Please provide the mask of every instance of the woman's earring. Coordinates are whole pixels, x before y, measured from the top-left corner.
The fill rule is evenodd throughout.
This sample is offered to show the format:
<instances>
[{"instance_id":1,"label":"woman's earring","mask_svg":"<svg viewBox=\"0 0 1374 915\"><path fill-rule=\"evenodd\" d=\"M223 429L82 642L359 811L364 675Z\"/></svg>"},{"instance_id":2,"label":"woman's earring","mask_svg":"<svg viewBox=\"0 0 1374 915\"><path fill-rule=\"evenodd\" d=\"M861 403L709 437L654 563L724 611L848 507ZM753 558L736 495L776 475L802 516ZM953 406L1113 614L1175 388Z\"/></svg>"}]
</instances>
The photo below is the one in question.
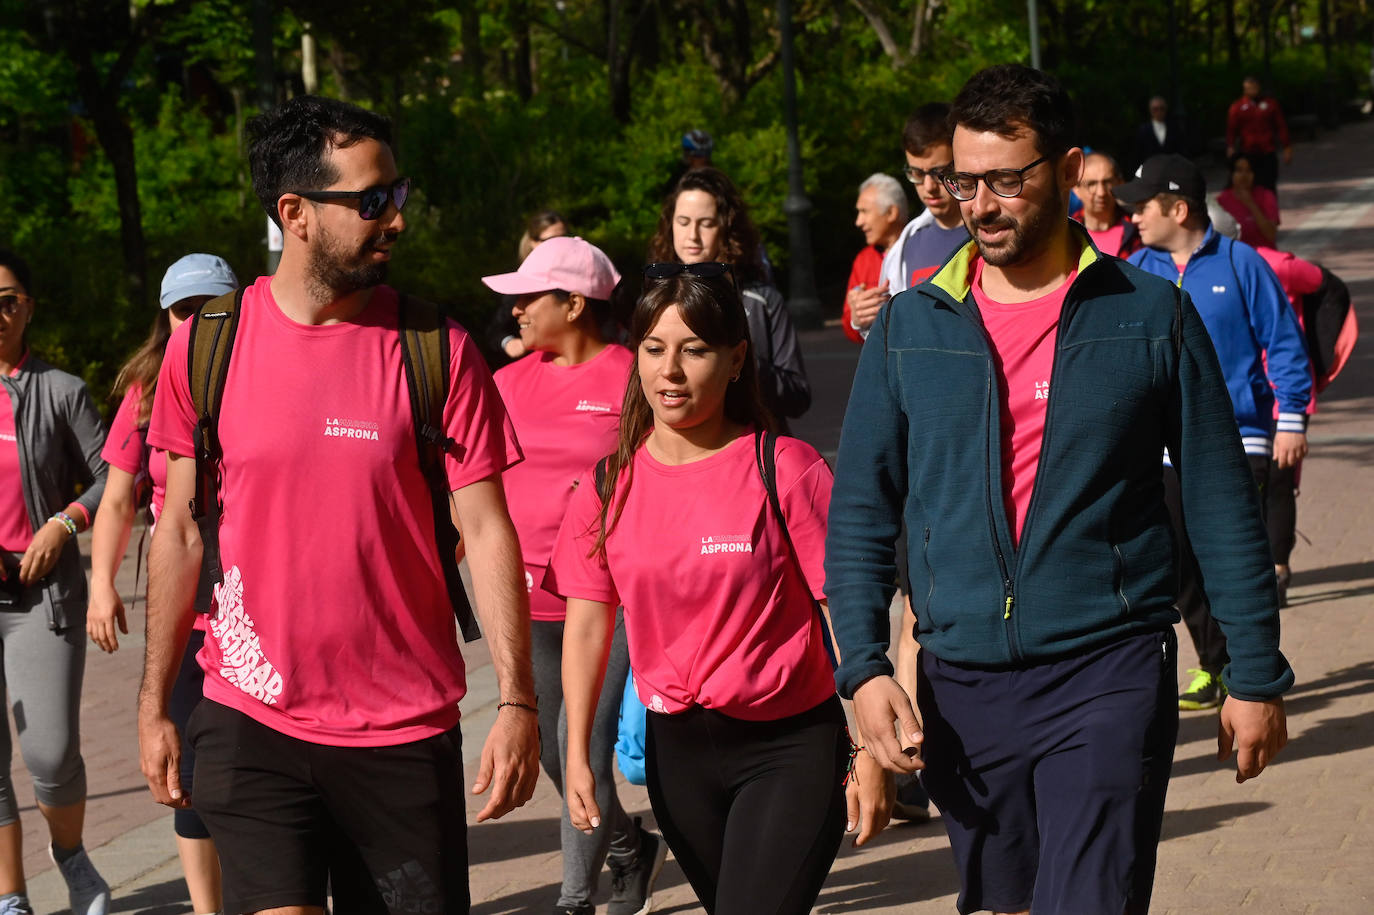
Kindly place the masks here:
<instances>
[{"instance_id":1,"label":"woman's earring","mask_svg":"<svg viewBox=\"0 0 1374 915\"><path fill-rule=\"evenodd\" d=\"M731 383L739 381L740 377L741 377L740 372L736 372L735 374L731 376Z\"/></svg>"}]
</instances>

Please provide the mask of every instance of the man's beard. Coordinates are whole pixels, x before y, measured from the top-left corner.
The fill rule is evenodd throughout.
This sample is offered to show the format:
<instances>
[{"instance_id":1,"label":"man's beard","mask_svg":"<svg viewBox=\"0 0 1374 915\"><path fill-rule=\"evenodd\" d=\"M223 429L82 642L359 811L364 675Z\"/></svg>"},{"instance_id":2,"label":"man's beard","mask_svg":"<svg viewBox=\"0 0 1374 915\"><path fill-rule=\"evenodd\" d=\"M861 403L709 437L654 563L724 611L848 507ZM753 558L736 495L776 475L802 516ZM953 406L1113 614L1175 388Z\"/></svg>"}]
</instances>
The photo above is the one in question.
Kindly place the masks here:
<instances>
[{"instance_id":1,"label":"man's beard","mask_svg":"<svg viewBox=\"0 0 1374 915\"><path fill-rule=\"evenodd\" d=\"M1066 219L1067 215L1056 175L1050 204L1032 212L1022 222L1003 214L986 220L978 221L966 216L965 221L966 228L977 244L981 256L987 264L996 267L1014 266L1026 260L1048 242L1054 227ZM1008 238L994 246L986 244L976 231L980 227L988 229L1010 228L1010 234Z\"/></svg>"},{"instance_id":2,"label":"man's beard","mask_svg":"<svg viewBox=\"0 0 1374 915\"><path fill-rule=\"evenodd\" d=\"M312 283L328 300L333 301L358 291L376 286L385 281L387 275L389 261L374 262L369 260L369 254L375 250L373 242L369 242L356 252L348 252L341 243L330 236L324 234L317 245L310 247L309 274Z\"/></svg>"}]
</instances>

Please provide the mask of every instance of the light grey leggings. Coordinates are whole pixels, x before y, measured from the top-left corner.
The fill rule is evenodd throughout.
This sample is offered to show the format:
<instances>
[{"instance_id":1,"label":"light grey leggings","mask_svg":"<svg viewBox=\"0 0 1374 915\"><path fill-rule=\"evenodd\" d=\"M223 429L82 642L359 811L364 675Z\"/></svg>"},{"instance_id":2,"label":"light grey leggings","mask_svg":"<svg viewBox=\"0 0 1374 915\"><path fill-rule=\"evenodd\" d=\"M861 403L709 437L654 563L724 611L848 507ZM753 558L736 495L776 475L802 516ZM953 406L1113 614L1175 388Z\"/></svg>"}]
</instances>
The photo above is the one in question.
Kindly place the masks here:
<instances>
[{"instance_id":1,"label":"light grey leggings","mask_svg":"<svg viewBox=\"0 0 1374 915\"><path fill-rule=\"evenodd\" d=\"M86 647L85 625L73 625L57 633L50 629L36 589L25 593L26 612L0 612L0 678L12 707L24 763L31 774L36 799L47 806L62 807L82 801L86 795L86 772L80 751L79 713ZM12 756L11 730L5 725L0 745L0 827L18 821L19 813L9 767Z\"/></svg>"},{"instance_id":2,"label":"light grey leggings","mask_svg":"<svg viewBox=\"0 0 1374 915\"><path fill-rule=\"evenodd\" d=\"M614 747L618 732L618 715L629 664L622 612L618 610L606 675L596 711L590 742L590 762L596 781L596 802L601 811L602 825L589 836L572 826L565 800L560 823L563 876L558 905L571 907L590 902L602 867L608 856L618 861L631 861L639 850L639 832L622 807L615 790ZM567 733L561 678L561 663L564 622L534 620L531 627L533 668L538 701L541 738L541 764L562 796Z\"/></svg>"}]
</instances>

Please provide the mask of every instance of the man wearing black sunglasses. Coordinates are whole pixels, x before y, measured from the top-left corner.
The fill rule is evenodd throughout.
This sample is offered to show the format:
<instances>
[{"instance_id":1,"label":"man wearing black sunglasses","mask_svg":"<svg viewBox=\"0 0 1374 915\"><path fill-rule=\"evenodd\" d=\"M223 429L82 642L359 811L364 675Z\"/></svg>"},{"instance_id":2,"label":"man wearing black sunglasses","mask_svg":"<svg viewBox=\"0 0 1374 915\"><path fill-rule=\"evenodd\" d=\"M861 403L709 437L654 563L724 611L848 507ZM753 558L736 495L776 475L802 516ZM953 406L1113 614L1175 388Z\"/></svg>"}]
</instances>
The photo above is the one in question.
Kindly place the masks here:
<instances>
[{"instance_id":1,"label":"man wearing black sunglasses","mask_svg":"<svg viewBox=\"0 0 1374 915\"><path fill-rule=\"evenodd\" d=\"M825 582L842 663L836 674L840 694L851 697L868 752L893 772L919 771L948 831L962 883L958 911L1146 913L1149 906L1165 796L1178 729L1174 555L1159 458L1164 446L1175 456L1187 525L1213 612L1232 646L1218 740L1222 758L1237 750L1237 781L1257 776L1287 741L1282 697L1294 676L1279 647L1278 609L1265 529L1216 353L1190 298L1173 284L1096 250L1083 227L1068 220L1068 193L1081 177L1084 153L1074 143L1073 103L1054 78L1020 65L1004 65L975 74L952 103L954 167L943 177L973 238L927 281L898 297L880 314L860 359L841 437L829 518ZM921 653L917 695L920 724L886 657L896 536L903 522Z\"/></svg>"},{"instance_id":2,"label":"man wearing black sunglasses","mask_svg":"<svg viewBox=\"0 0 1374 915\"><path fill-rule=\"evenodd\" d=\"M203 542L188 505L197 492L196 454L202 437L188 370L189 328L207 336L227 323L205 309L170 339L157 390L148 441L168 452L167 502L151 547L146 666L139 713L142 766L156 800L177 808L193 802L221 852L226 912L322 913L329 882L337 912L468 911L467 848L458 707L467 685L437 539L429 479L421 469L399 334L402 299L384 281L393 246L404 229L409 182L397 173L387 119L343 102L301 96L250 122L254 190L286 239L279 270L241 291L233 347L217 415L223 513L217 529L223 580L216 588L200 662L206 671L205 696L186 728L197 753L195 798L185 797L176 774L179 738L166 715L168 696L190 623ZM460 529L502 700L472 789L492 793L478 820L499 817L530 798L539 768L524 570L501 487L501 471L520 459L519 447L485 363L463 329L446 321L449 383L441 428L427 431L446 440L443 467L454 522Z\"/></svg>"}]
</instances>

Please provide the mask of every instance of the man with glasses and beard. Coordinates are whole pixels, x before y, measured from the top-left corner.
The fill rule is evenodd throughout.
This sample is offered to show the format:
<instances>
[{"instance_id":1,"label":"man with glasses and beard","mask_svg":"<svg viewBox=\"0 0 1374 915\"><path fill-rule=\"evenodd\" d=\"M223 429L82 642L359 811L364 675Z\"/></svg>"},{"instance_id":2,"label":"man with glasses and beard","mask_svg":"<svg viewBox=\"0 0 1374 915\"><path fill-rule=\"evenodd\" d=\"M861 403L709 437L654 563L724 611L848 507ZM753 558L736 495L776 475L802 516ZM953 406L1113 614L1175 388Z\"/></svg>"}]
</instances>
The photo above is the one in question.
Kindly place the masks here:
<instances>
[{"instance_id":1,"label":"man with glasses and beard","mask_svg":"<svg viewBox=\"0 0 1374 915\"><path fill-rule=\"evenodd\" d=\"M1257 776L1287 740L1281 696L1294 677L1279 648L1278 611L1266 536L1223 378L1203 322L1178 287L1094 250L1083 227L1068 220L1068 196L1084 169L1068 95L1052 77L1021 65L985 69L970 79L952 105L954 167L945 178L973 238L934 275L881 310L861 357L841 438L830 510L826 588L842 663L835 676L842 695L852 696L867 752L896 773L919 770L946 826L961 878L959 912L1147 912L1177 727L1173 548L1158 456L1166 445L1176 454L1185 513L1214 614L1232 642L1231 695L1220 716L1219 751L1238 750L1238 781ZM921 653L916 716L886 657L896 535L904 521Z\"/></svg>"},{"instance_id":2,"label":"man with glasses and beard","mask_svg":"<svg viewBox=\"0 0 1374 915\"><path fill-rule=\"evenodd\" d=\"M409 181L398 174L386 118L344 103L306 95L250 121L254 192L286 238L280 269L244 290L218 417L223 512L219 535L223 573L199 661L205 671L205 696L187 726L197 757L194 806L206 822L222 858L226 912L322 913L331 882L335 912L461 912L469 906L459 703L466 678L438 549L430 490L419 460L398 328L400 296L384 282L393 246L402 232ZM478 821L500 816L529 799L539 768L523 566L503 495L500 472L521 458L512 428L477 346L458 325L446 321L450 381L440 434L450 438L443 465L502 699L472 791L492 790ZM144 680L138 704L142 768L157 801L177 808L191 803L177 777L179 738L167 717L168 697L191 620L203 542L188 506L196 491L196 415L188 375L188 323L168 342L148 440L168 452L167 497L152 545Z\"/></svg>"}]
</instances>

